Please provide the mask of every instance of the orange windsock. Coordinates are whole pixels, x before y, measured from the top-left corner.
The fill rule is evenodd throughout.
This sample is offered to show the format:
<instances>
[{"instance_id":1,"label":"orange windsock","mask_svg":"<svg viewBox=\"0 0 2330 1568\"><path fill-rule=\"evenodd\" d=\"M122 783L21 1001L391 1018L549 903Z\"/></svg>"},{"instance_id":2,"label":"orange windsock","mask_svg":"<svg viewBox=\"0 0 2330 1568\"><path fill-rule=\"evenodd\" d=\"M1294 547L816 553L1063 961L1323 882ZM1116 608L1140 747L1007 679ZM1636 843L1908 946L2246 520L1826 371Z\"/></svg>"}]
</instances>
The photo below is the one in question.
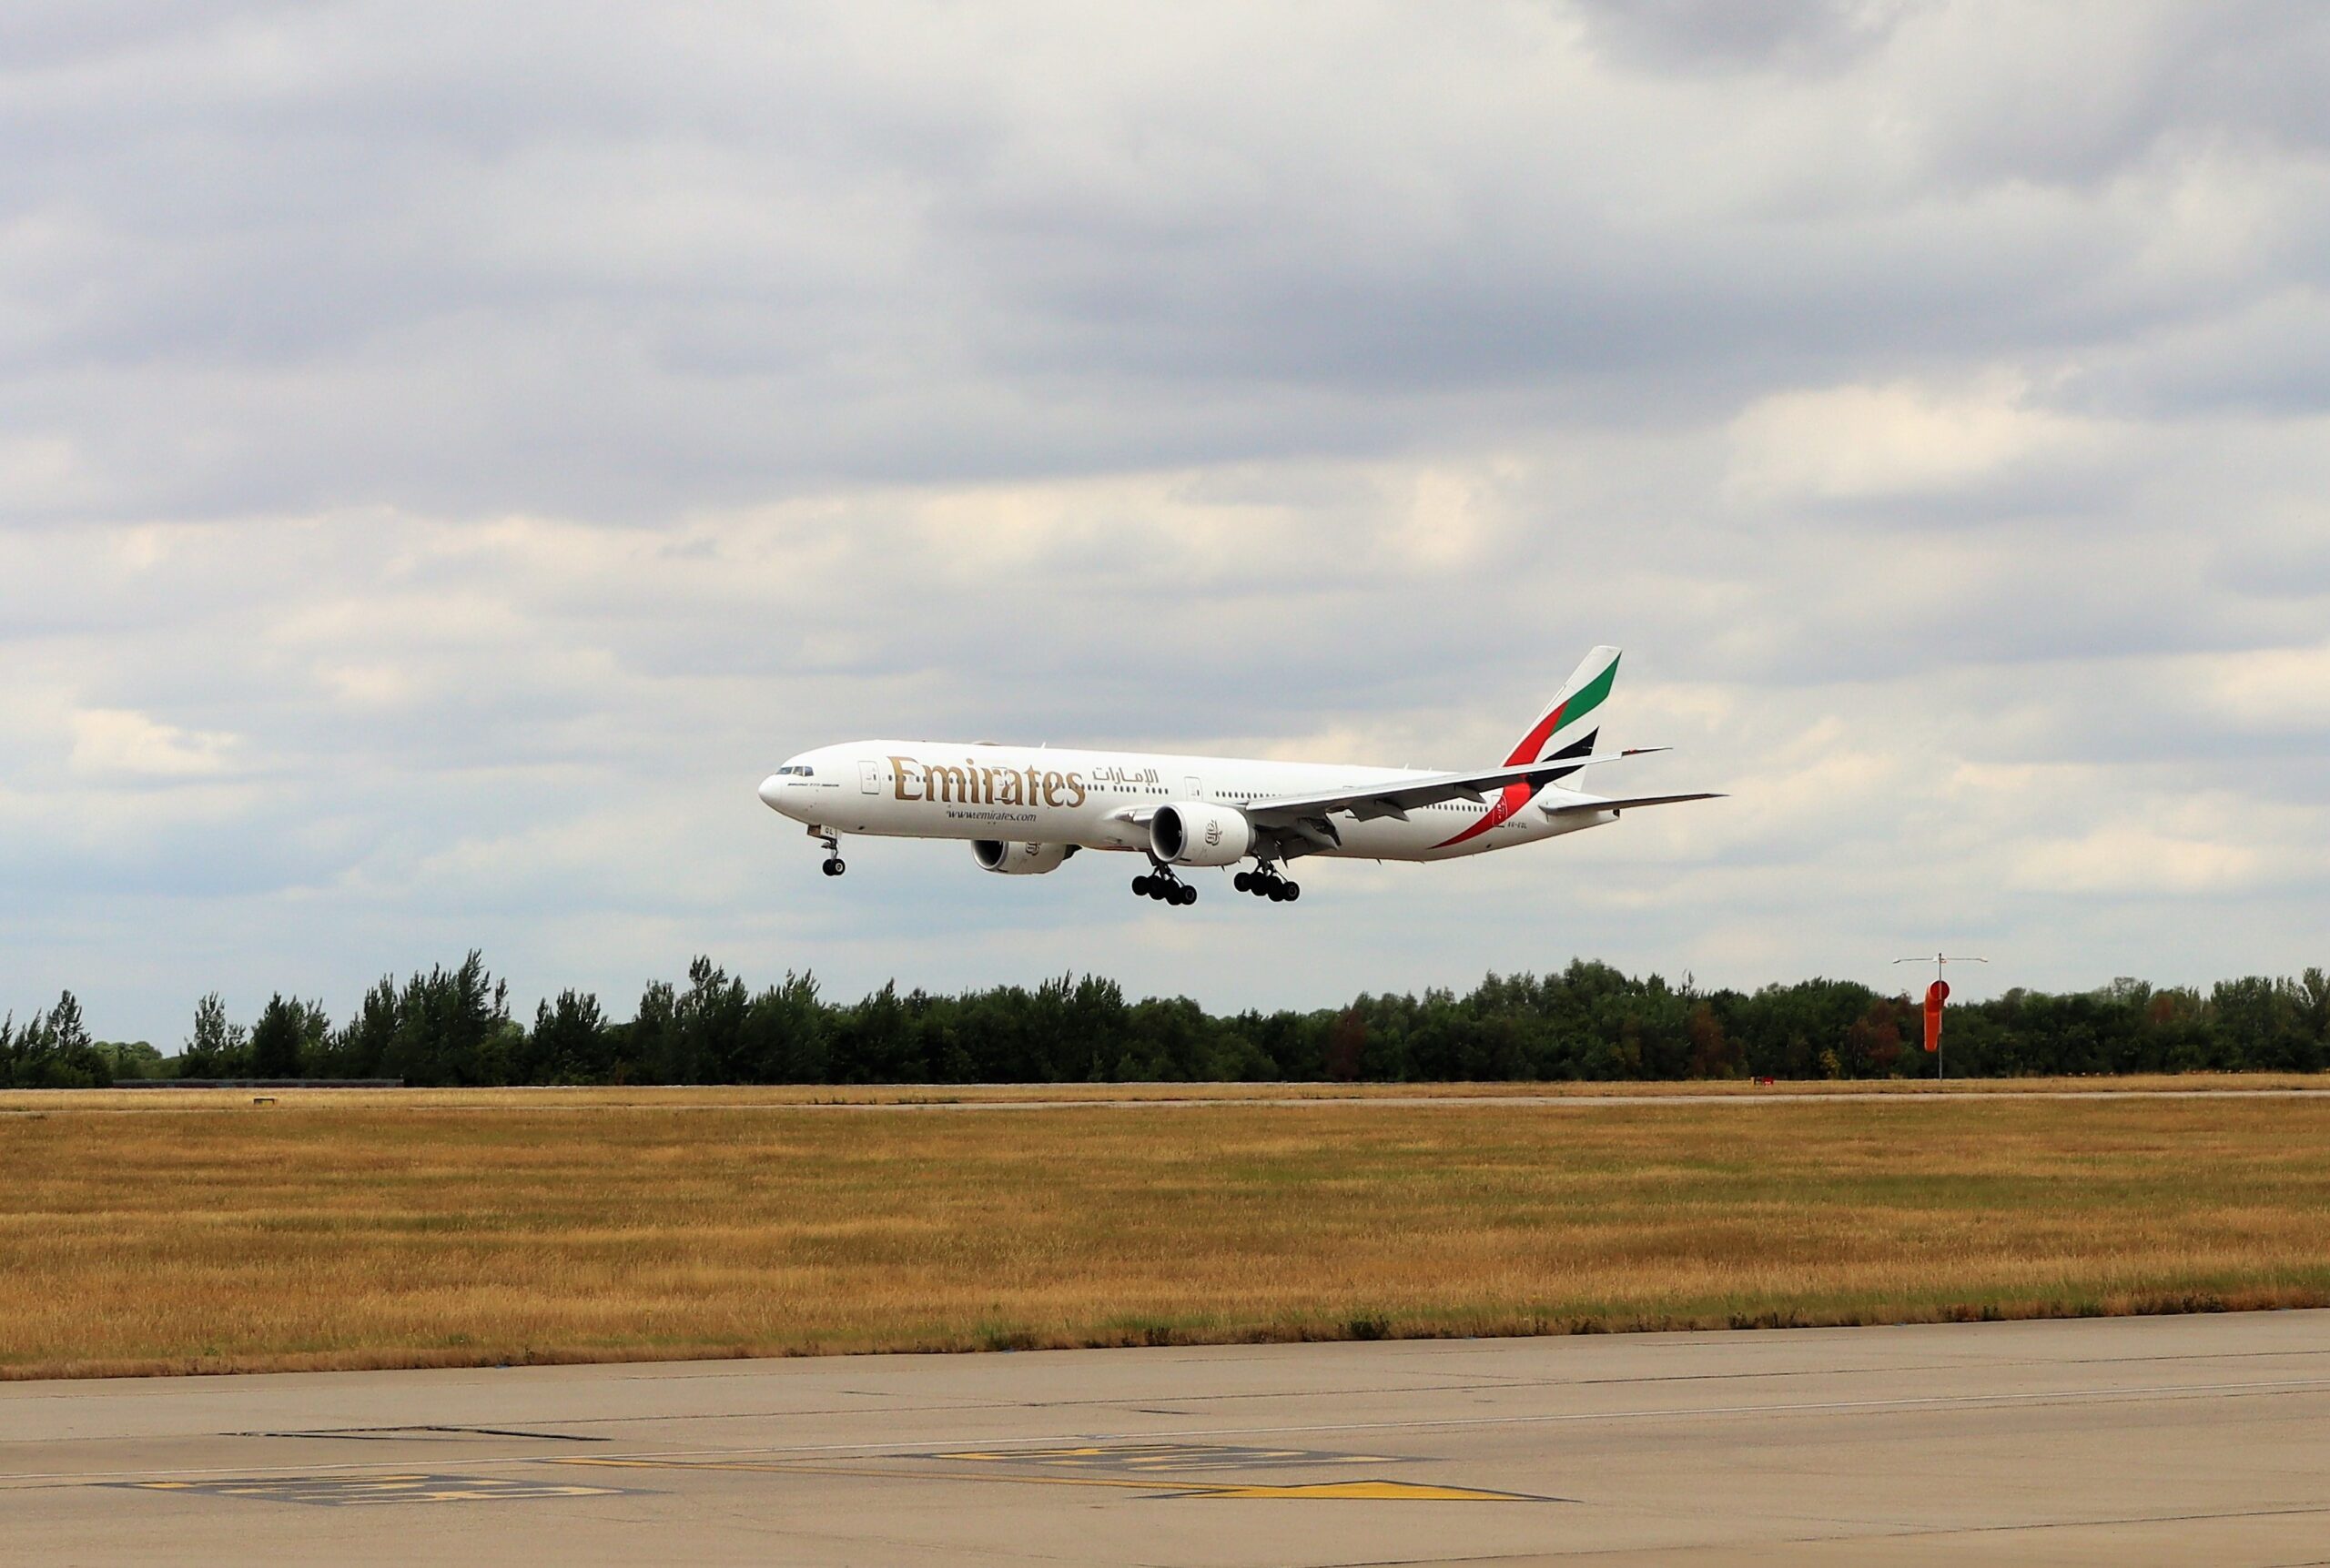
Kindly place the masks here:
<instances>
[{"instance_id":1,"label":"orange windsock","mask_svg":"<svg viewBox=\"0 0 2330 1568\"><path fill-rule=\"evenodd\" d=\"M1924 1033L1924 1048L1928 1053L1939 1052L1941 1031L1943 1005L1950 992L1945 981L1937 980L1929 986L1923 1004Z\"/></svg>"}]
</instances>

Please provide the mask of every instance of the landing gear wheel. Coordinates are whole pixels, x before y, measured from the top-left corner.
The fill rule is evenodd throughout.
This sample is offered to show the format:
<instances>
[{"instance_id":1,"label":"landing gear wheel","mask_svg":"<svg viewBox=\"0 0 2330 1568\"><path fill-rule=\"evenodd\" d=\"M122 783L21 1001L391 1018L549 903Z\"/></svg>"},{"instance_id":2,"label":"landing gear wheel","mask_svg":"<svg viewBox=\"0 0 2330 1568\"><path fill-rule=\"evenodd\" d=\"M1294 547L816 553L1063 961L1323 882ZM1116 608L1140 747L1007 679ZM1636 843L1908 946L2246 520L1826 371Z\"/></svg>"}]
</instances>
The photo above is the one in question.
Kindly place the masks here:
<instances>
[{"instance_id":1,"label":"landing gear wheel","mask_svg":"<svg viewBox=\"0 0 2330 1568\"><path fill-rule=\"evenodd\" d=\"M1240 890L1273 902L1284 902L1292 896L1292 884L1283 877L1274 864L1264 864L1252 873L1243 875L1237 880Z\"/></svg>"},{"instance_id":2,"label":"landing gear wheel","mask_svg":"<svg viewBox=\"0 0 2330 1568\"><path fill-rule=\"evenodd\" d=\"M1233 886L1239 893L1250 893L1252 889L1252 874L1240 870L1233 877Z\"/></svg>"},{"instance_id":3,"label":"landing gear wheel","mask_svg":"<svg viewBox=\"0 0 2330 1568\"><path fill-rule=\"evenodd\" d=\"M1179 878L1166 864L1157 861L1155 872L1132 878L1131 887L1136 894L1177 905L1195 903L1196 891Z\"/></svg>"},{"instance_id":4,"label":"landing gear wheel","mask_svg":"<svg viewBox=\"0 0 2330 1568\"><path fill-rule=\"evenodd\" d=\"M846 865L840 856L838 837L820 825L811 824L807 831L809 836L824 848L826 857L822 865L823 874L828 877L840 876L846 870Z\"/></svg>"},{"instance_id":5,"label":"landing gear wheel","mask_svg":"<svg viewBox=\"0 0 2330 1568\"><path fill-rule=\"evenodd\" d=\"M1284 884L1284 899L1288 902L1292 902L1300 898L1301 889L1299 884L1291 881Z\"/></svg>"}]
</instances>

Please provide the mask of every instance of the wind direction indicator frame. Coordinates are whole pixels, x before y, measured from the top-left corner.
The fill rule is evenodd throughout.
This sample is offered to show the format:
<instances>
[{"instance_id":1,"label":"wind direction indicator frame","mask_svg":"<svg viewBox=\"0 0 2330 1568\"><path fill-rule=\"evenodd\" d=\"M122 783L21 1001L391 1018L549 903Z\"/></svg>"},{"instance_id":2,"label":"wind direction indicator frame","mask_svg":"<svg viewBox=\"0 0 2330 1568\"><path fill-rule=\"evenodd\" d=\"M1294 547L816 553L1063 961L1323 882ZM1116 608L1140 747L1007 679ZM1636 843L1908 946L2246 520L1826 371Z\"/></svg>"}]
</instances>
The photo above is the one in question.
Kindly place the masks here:
<instances>
[{"instance_id":1,"label":"wind direction indicator frame","mask_svg":"<svg viewBox=\"0 0 2330 1568\"><path fill-rule=\"evenodd\" d=\"M1936 966L1936 977L1927 993L1924 1007L1927 1047L1937 1056L1937 1082L1946 1078L1946 1060L1942 1053L1941 1008L1949 995L1949 988L1943 972L1945 965L1952 962L1989 964L1988 957L1967 956L1950 956L1939 952L1930 956L1921 955L1892 960L1896 964L1932 962Z\"/></svg>"}]
</instances>

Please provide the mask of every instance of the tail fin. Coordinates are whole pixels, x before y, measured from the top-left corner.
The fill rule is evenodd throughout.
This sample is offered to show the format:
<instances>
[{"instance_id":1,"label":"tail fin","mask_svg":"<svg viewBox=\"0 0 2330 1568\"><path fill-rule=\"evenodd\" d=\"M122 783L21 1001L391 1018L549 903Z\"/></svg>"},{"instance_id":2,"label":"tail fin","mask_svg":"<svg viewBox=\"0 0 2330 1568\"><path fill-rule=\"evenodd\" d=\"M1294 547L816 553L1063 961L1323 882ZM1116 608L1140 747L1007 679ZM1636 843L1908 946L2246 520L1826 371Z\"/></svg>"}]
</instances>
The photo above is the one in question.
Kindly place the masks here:
<instances>
[{"instance_id":1,"label":"tail fin","mask_svg":"<svg viewBox=\"0 0 2330 1568\"><path fill-rule=\"evenodd\" d=\"M1506 760L1507 766L1519 766L1556 756L1579 756L1591 754L1598 732L1599 712L1613 685L1622 650L1607 645L1594 647L1575 670L1545 712L1514 746Z\"/></svg>"}]
</instances>

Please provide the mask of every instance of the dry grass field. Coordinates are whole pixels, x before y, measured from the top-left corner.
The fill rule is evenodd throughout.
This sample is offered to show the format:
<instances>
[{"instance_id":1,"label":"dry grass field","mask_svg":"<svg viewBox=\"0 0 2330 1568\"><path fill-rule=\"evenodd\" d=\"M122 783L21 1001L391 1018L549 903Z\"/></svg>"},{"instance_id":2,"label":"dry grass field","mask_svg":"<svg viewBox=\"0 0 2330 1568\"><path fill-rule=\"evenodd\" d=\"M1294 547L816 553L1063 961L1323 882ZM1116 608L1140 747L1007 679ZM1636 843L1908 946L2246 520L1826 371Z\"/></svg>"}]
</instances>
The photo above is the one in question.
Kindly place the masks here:
<instances>
[{"instance_id":1,"label":"dry grass field","mask_svg":"<svg viewBox=\"0 0 2330 1568\"><path fill-rule=\"evenodd\" d=\"M2330 1074L2259 1073L1961 1079L1789 1080L1766 1085L1748 1080L1395 1083L1261 1082L1186 1082L816 1086L614 1087L300 1091L281 1097L282 1103L489 1110L993 1105L1062 1102L1116 1104L1296 1100L1768 1098L1778 1097L1967 1096L2321 1093L2330 1098ZM172 1089L0 1091L0 1112L48 1110L175 1111L248 1107L255 1091Z\"/></svg>"},{"instance_id":2,"label":"dry grass field","mask_svg":"<svg viewBox=\"0 0 2330 1568\"><path fill-rule=\"evenodd\" d=\"M0 1376L322 1367L1866 1321L2330 1303L2330 1096L2023 1099L1975 1092L1850 1100L1768 1093L1764 1103L1241 1104L886 1115L790 1105L771 1091L514 1091L423 1095L292 1094L257 1108L248 1093L7 1096L0 1108Z\"/></svg>"}]
</instances>

